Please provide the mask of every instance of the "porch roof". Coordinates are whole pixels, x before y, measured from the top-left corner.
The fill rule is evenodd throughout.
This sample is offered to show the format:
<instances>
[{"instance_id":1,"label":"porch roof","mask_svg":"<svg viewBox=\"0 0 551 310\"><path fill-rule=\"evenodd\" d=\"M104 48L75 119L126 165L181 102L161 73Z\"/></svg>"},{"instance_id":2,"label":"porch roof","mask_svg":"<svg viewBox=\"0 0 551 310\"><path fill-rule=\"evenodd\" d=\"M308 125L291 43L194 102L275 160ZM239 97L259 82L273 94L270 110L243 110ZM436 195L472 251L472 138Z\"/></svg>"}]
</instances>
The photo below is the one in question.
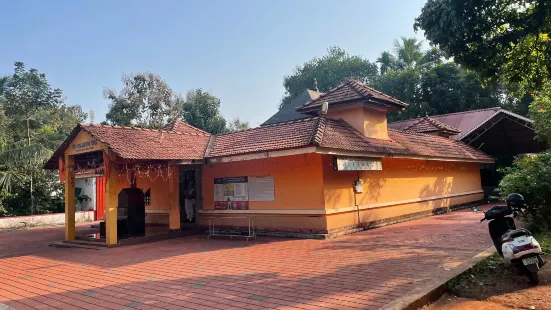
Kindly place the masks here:
<instances>
[{"instance_id":1,"label":"porch roof","mask_svg":"<svg viewBox=\"0 0 551 310\"><path fill-rule=\"evenodd\" d=\"M210 134L200 131L186 131L146 129L135 127L129 127L89 124L80 124L75 127L71 133L55 152L45 165L45 169L57 169L58 163L58 158L63 155L73 140L79 132L84 131L106 145L112 151L121 157L126 159L147 160L203 160L205 151L210 139Z\"/></svg>"}]
</instances>

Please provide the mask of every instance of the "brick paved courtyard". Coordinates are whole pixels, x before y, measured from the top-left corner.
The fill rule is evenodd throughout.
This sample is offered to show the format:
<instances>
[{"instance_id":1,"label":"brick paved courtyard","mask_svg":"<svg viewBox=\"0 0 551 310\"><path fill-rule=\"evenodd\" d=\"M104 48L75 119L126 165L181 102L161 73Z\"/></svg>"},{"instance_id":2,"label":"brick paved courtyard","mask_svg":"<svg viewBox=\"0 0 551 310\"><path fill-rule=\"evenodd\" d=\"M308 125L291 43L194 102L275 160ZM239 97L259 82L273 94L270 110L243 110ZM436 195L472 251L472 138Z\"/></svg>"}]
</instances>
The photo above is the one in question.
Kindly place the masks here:
<instances>
[{"instance_id":1,"label":"brick paved courtyard","mask_svg":"<svg viewBox=\"0 0 551 310\"><path fill-rule=\"evenodd\" d=\"M52 248L47 245L63 238L63 227L6 232L0 232L0 303L18 309L276 309L377 309L437 277L444 278L463 262L489 247L491 243L487 234L487 225L477 223L482 214L467 210L408 222L362 232L332 240L303 240L259 238L255 241L220 239L208 240L203 236L188 237L153 243L102 250L71 248Z\"/></svg>"}]
</instances>

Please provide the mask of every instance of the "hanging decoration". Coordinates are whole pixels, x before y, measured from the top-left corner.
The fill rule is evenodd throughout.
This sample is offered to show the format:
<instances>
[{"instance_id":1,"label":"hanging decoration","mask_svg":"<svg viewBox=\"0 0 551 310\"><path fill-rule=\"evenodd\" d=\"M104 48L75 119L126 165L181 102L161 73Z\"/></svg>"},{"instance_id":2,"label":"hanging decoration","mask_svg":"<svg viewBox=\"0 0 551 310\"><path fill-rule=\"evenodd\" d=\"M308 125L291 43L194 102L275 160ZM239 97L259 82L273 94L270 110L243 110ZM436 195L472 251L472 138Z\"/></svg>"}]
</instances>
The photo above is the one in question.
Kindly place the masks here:
<instances>
[{"instance_id":1,"label":"hanging decoration","mask_svg":"<svg viewBox=\"0 0 551 310\"><path fill-rule=\"evenodd\" d=\"M119 177L125 174L129 184L135 184L137 175L141 178L148 178L152 182L153 182L160 178L165 182L172 177L172 172L168 163L166 164L153 164L149 163L133 164L129 165L128 163L116 163L116 170Z\"/></svg>"},{"instance_id":2,"label":"hanging decoration","mask_svg":"<svg viewBox=\"0 0 551 310\"><path fill-rule=\"evenodd\" d=\"M65 169L64 160L62 156L59 157L58 166L58 170L60 182L60 184L64 184L65 182Z\"/></svg>"},{"instance_id":3,"label":"hanging decoration","mask_svg":"<svg viewBox=\"0 0 551 310\"><path fill-rule=\"evenodd\" d=\"M104 164L103 157L101 152L92 152L94 153L80 154L75 156L74 158L75 178L86 178L98 176L102 176L104 173Z\"/></svg>"}]
</instances>

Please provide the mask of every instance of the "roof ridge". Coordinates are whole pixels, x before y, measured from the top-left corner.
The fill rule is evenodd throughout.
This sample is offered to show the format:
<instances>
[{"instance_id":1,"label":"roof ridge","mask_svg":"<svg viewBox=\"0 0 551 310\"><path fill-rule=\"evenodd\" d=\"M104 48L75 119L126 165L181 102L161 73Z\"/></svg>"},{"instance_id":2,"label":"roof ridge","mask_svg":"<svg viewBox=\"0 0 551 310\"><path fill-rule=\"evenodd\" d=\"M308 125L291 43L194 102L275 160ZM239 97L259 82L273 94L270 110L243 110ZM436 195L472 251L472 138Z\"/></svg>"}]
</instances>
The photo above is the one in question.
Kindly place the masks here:
<instances>
[{"instance_id":1,"label":"roof ridge","mask_svg":"<svg viewBox=\"0 0 551 310\"><path fill-rule=\"evenodd\" d=\"M412 128L422 123L422 122L426 121L430 124L438 129L445 130L452 132L460 133L461 131L458 129L454 127L448 125L429 116L427 116L417 119L411 124L403 129L403 130L408 131ZM430 130L426 130L424 131L413 131L416 132L425 132Z\"/></svg>"},{"instance_id":2,"label":"roof ridge","mask_svg":"<svg viewBox=\"0 0 551 310\"><path fill-rule=\"evenodd\" d=\"M431 137L440 139L444 139L446 141L450 141L454 142L458 140L455 140L440 136L436 135L427 134L419 132L415 132L404 130L400 130L396 129L388 128L388 130L396 132L409 134L421 136Z\"/></svg>"},{"instance_id":3,"label":"roof ridge","mask_svg":"<svg viewBox=\"0 0 551 310\"><path fill-rule=\"evenodd\" d=\"M320 146L323 139L323 137L325 130L327 118L324 116L320 116L322 117L319 117L315 125L314 125L312 133L309 144L311 145Z\"/></svg>"},{"instance_id":4,"label":"roof ridge","mask_svg":"<svg viewBox=\"0 0 551 310\"><path fill-rule=\"evenodd\" d=\"M181 124L187 127L200 132L206 134L210 135L211 134L201 129L191 125L183 120L177 119L173 121L172 124L173 128L176 124L176 123ZM174 131L176 131L174 127L173 130Z\"/></svg>"},{"instance_id":5,"label":"roof ridge","mask_svg":"<svg viewBox=\"0 0 551 310\"><path fill-rule=\"evenodd\" d=\"M408 105L408 104L397 98L395 98L380 91L372 87L370 87L361 82L351 79L349 80L355 85L354 90L358 91L356 87L361 86L359 87L367 88L367 90L371 91L391 100L395 100L403 104ZM367 97L373 97L373 94L368 93ZM366 96L363 92L360 92L362 95Z\"/></svg>"},{"instance_id":6,"label":"roof ridge","mask_svg":"<svg viewBox=\"0 0 551 310\"><path fill-rule=\"evenodd\" d=\"M218 136L223 136L238 133L249 131L253 130L262 129L284 125L295 123L303 122L319 118L319 116L309 116L311 117L306 117L304 118L286 121L282 122L267 124L268 125L259 126L242 130L238 131L219 134L215 135Z\"/></svg>"},{"instance_id":7,"label":"roof ridge","mask_svg":"<svg viewBox=\"0 0 551 310\"><path fill-rule=\"evenodd\" d=\"M186 135L195 136L208 136L211 134L196 133L180 132L172 130L158 129L145 128L133 126L125 126L113 125L97 124L79 123L79 125L83 128L89 128L93 127L118 129L130 130L143 131L148 131L165 133L174 134Z\"/></svg>"},{"instance_id":8,"label":"roof ridge","mask_svg":"<svg viewBox=\"0 0 551 310\"><path fill-rule=\"evenodd\" d=\"M297 110L301 108L306 107L312 102L320 100L324 97L328 95L332 92L337 90L347 85L347 83L346 81L337 86L324 93L321 93L321 94L318 98L311 100L307 102L301 106L297 108Z\"/></svg>"},{"instance_id":9,"label":"roof ridge","mask_svg":"<svg viewBox=\"0 0 551 310\"><path fill-rule=\"evenodd\" d=\"M460 130L452 126L448 125L433 118L432 117L426 116L425 119L435 126L441 128L439 129L443 129L456 132L458 133L462 132Z\"/></svg>"},{"instance_id":10,"label":"roof ridge","mask_svg":"<svg viewBox=\"0 0 551 310\"><path fill-rule=\"evenodd\" d=\"M430 117L434 118L435 117L446 116L451 115L462 114L480 112L478 111L496 110L497 108L496 114L500 110L509 111L498 106L499 107L494 107L481 109L462 111L456 112L443 114L439 114L431 115ZM395 123L393 124L406 122L419 119L424 117L425 116L421 117L417 117L404 120L395 121L389 123ZM513 113L515 112L510 112Z\"/></svg>"}]
</instances>

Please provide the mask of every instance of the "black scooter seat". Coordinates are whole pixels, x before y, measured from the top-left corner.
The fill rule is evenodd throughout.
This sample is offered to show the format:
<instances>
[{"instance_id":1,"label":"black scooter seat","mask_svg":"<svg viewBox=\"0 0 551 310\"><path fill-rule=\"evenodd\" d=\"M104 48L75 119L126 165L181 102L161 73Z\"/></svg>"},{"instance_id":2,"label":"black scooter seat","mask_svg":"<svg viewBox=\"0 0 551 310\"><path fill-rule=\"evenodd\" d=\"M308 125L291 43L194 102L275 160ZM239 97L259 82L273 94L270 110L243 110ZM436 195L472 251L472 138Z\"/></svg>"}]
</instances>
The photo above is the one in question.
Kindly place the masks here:
<instances>
[{"instance_id":1,"label":"black scooter seat","mask_svg":"<svg viewBox=\"0 0 551 310\"><path fill-rule=\"evenodd\" d=\"M509 230L504 234L502 236L502 241L506 240L510 240L519 237L524 236L528 237L533 235L527 230L523 228L521 229Z\"/></svg>"}]
</instances>

